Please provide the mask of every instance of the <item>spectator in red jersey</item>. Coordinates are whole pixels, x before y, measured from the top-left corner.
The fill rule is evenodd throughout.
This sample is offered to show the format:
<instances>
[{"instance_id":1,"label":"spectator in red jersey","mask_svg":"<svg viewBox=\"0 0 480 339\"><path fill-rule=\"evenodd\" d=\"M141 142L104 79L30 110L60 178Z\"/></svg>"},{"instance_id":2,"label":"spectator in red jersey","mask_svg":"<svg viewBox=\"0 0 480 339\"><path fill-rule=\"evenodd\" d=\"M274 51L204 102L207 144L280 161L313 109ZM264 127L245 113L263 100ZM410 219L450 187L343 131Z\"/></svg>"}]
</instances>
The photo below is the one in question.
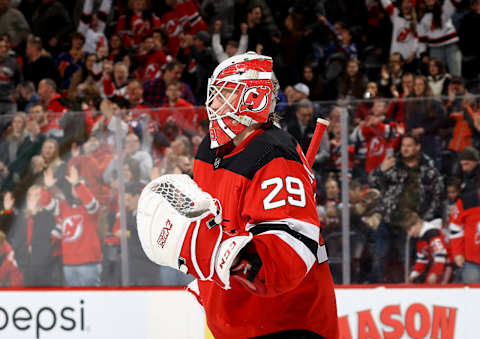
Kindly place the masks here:
<instances>
[{"instance_id":1,"label":"spectator in red jersey","mask_svg":"<svg viewBox=\"0 0 480 339\"><path fill-rule=\"evenodd\" d=\"M57 182L52 169L48 168L44 173L44 187L41 193L41 203L47 211L52 211L60 223L61 241L64 277L66 286L99 286L101 279L101 266L102 256L99 239L97 234L98 214L99 204L91 192L81 179L75 166L71 166L65 179L70 185L63 190L66 199L62 200L55 198L50 190Z\"/></svg>"},{"instance_id":2,"label":"spectator in red jersey","mask_svg":"<svg viewBox=\"0 0 480 339\"><path fill-rule=\"evenodd\" d=\"M19 287L23 286L23 274L19 270L15 258L15 254L10 244L7 242L5 233L0 230L0 287Z\"/></svg>"},{"instance_id":3,"label":"spectator in red jersey","mask_svg":"<svg viewBox=\"0 0 480 339\"><path fill-rule=\"evenodd\" d=\"M44 109L44 107L40 102L31 106L29 113L30 119L34 120L37 123L41 133L45 135L48 138L52 138L61 139L64 135L64 131L56 120L52 119L48 119L47 114Z\"/></svg>"},{"instance_id":4,"label":"spectator in red jersey","mask_svg":"<svg viewBox=\"0 0 480 339\"><path fill-rule=\"evenodd\" d=\"M130 9L123 15L119 19L117 23L116 32L123 35L124 46L127 48L133 48L135 49L139 47L144 37L151 34L154 28L160 27L161 21L147 6L146 0L130 0L129 5Z\"/></svg>"},{"instance_id":5,"label":"spectator in red jersey","mask_svg":"<svg viewBox=\"0 0 480 339\"><path fill-rule=\"evenodd\" d=\"M51 79L45 78L39 82L37 91L39 96L40 102L46 109L49 120L54 119L58 121L62 118L64 114L69 108L68 104L57 91L57 87L55 82Z\"/></svg>"},{"instance_id":6,"label":"spectator in red jersey","mask_svg":"<svg viewBox=\"0 0 480 339\"><path fill-rule=\"evenodd\" d=\"M409 282L423 282L430 284L448 283L452 275L452 268L447 265L450 263L449 253L445 235L442 230L442 223L441 219L435 219L428 222L419 217L418 213L412 212L406 218L403 225L404 230L412 237L417 239L416 244L416 261L412 271L409 276Z\"/></svg>"},{"instance_id":7,"label":"spectator in red jersey","mask_svg":"<svg viewBox=\"0 0 480 339\"><path fill-rule=\"evenodd\" d=\"M111 231L109 216L116 206L117 202L117 197L110 187L104 183L102 175L106 165L105 161L111 159L113 151L106 145L102 144L100 140L93 134L82 146L72 146L72 157L69 162L69 166L75 166L78 170L81 177L85 179L91 192L99 202L98 221L97 232L99 236L100 240L104 239ZM102 265L102 271L105 273L109 271L105 263L109 256L108 252L104 252L104 259Z\"/></svg>"},{"instance_id":8,"label":"spectator in red jersey","mask_svg":"<svg viewBox=\"0 0 480 339\"><path fill-rule=\"evenodd\" d=\"M159 45L154 42L159 40L154 40L153 35L148 35L143 38L143 41L136 55L137 67L137 77L143 82L159 77L163 65L167 62L167 58L165 54Z\"/></svg>"},{"instance_id":9,"label":"spectator in red jersey","mask_svg":"<svg viewBox=\"0 0 480 339\"><path fill-rule=\"evenodd\" d=\"M178 125L184 130L190 130L191 134L197 127L196 113L193 105L181 97L182 89L180 82L172 82L167 84L166 95L167 102L162 105L160 110L157 112L156 117L159 121L160 125L164 125L169 117L173 117L177 122Z\"/></svg>"},{"instance_id":10,"label":"spectator in red jersey","mask_svg":"<svg viewBox=\"0 0 480 339\"><path fill-rule=\"evenodd\" d=\"M125 98L128 83L129 73L129 68L126 63L121 61L117 62L113 65L110 61L104 59L103 66L103 74L100 83L101 83L100 88L102 95L102 97L106 98L119 97Z\"/></svg>"},{"instance_id":11,"label":"spectator in red jersey","mask_svg":"<svg viewBox=\"0 0 480 339\"><path fill-rule=\"evenodd\" d=\"M165 0L165 7L163 12L161 15L161 29L166 32L168 41L166 46L173 56L176 56L180 43L180 38L183 33L183 29L180 23L179 18L179 13L175 11L176 0Z\"/></svg>"},{"instance_id":12,"label":"spectator in red jersey","mask_svg":"<svg viewBox=\"0 0 480 339\"><path fill-rule=\"evenodd\" d=\"M164 103L166 96L166 84L176 81L180 81L185 66L181 63L175 60L173 60L166 64L161 77L144 82L144 96L145 102L153 107L157 107ZM180 82L182 86L182 93L181 97L194 105L197 101L189 85L183 82Z\"/></svg>"},{"instance_id":13,"label":"spectator in red jersey","mask_svg":"<svg viewBox=\"0 0 480 339\"><path fill-rule=\"evenodd\" d=\"M362 168L354 166L360 172L355 174L360 177L359 179L365 178L372 171L381 164L388 152L392 154L395 147L395 142L400 133L397 125L393 122L390 123L385 120L386 102L381 100L375 100L368 116L357 125L350 136L351 141L356 145L356 160L360 162Z\"/></svg>"}]
</instances>

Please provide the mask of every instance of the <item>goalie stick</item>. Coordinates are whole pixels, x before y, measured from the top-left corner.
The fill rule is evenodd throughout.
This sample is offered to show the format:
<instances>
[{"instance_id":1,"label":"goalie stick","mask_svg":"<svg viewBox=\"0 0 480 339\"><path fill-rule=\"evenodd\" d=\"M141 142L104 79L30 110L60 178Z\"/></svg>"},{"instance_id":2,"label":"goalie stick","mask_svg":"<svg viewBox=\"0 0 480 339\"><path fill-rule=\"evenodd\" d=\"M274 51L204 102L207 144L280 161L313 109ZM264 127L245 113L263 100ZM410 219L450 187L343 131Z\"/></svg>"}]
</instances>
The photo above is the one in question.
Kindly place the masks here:
<instances>
[{"instance_id":1,"label":"goalie stick","mask_svg":"<svg viewBox=\"0 0 480 339\"><path fill-rule=\"evenodd\" d=\"M317 118L317 120L315 130L307 152L306 157L308 164L312 167L314 163L316 154L317 154L322 139L326 129L329 125L329 121L326 120L321 118Z\"/></svg>"}]
</instances>

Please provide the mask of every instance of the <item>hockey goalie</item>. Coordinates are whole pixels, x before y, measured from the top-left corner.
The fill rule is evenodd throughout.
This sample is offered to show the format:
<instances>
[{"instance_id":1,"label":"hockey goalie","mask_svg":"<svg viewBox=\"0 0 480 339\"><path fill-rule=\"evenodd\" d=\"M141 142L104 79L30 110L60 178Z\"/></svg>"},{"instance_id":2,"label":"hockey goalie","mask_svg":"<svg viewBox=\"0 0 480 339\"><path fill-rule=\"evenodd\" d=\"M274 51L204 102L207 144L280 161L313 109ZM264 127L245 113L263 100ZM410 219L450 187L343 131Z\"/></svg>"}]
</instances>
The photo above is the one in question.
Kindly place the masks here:
<instances>
[{"instance_id":1,"label":"hockey goalie","mask_svg":"<svg viewBox=\"0 0 480 339\"><path fill-rule=\"evenodd\" d=\"M210 135L203 140L195 157L194 180L185 175L165 175L150 182L142 191L138 208L138 232L144 252L155 263L172 267L197 277L199 299L206 311L207 323L215 338L315 338L334 339L338 338L336 303L325 247L321 237L314 196L315 184L311 168L294 138L276 126L275 104L278 84L273 75L271 58L250 52L226 59L216 68L209 81L206 105L210 122Z\"/></svg>"}]
</instances>

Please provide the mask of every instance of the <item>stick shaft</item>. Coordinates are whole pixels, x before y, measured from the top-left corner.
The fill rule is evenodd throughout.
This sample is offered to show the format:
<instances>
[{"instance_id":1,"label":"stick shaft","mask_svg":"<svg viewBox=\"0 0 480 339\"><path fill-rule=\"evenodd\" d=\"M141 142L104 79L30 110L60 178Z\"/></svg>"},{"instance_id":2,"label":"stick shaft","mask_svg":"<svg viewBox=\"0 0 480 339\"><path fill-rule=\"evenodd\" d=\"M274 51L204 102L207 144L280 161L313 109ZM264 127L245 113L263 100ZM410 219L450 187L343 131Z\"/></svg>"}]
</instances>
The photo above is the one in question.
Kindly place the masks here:
<instances>
[{"instance_id":1,"label":"stick shaft","mask_svg":"<svg viewBox=\"0 0 480 339\"><path fill-rule=\"evenodd\" d=\"M317 153L321 143L321 141L325 132L325 131L329 124L329 121L326 120L321 118L318 118L316 124L315 131L306 154L306 158L310 166L312 167L315 160L315 157Z\"/></svg>"}]
</instances>

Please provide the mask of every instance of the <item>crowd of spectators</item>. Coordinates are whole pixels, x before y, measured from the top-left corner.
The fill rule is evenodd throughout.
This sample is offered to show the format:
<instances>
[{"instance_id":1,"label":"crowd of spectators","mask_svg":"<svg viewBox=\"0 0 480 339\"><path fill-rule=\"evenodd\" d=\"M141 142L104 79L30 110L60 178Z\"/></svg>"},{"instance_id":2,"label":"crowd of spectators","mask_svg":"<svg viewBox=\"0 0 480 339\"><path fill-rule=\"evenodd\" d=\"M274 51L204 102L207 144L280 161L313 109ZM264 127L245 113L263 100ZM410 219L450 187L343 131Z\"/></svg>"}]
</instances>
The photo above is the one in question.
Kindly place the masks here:
<instances>
[{"instance_id":1,"label":"crowd of spectators","mask_svg":"<svg viewBox=\"0 0 480 339\"><path fill-rule=\"evenodd\" d=\"M480 254L476 224L480 219L478 190L480 183L480 96L480 52L475 33L480 31L480 0L339 0L335 1L211 0L0 0L0 286L100 286L121 284L120 239L125 235L128 245L129 282L135 285L181 285L189 282L189 276L151 264L141 249L136 232L136 204L144 183L165 173L192 174L194 154L203 137L208 136L208 119L204 106L209 75L220 61L249 50L272 57L280 89L278 109L281 127L292 134L306 153L314 130L315 117L327 117L331 122L315 159L314 170L317 177L318 210L336 283L342 283L342 208L350 209L352 283L402 283L408 273L410 283L480 282ZM347 139L350 206L342 206L340 180L342 141ZM126 229L122 231L119 192L124 192ZM347 114L348 135L342 135L341 114ZM405 273L405 257L417 258Z\"/></svg>"}]
</instances>

